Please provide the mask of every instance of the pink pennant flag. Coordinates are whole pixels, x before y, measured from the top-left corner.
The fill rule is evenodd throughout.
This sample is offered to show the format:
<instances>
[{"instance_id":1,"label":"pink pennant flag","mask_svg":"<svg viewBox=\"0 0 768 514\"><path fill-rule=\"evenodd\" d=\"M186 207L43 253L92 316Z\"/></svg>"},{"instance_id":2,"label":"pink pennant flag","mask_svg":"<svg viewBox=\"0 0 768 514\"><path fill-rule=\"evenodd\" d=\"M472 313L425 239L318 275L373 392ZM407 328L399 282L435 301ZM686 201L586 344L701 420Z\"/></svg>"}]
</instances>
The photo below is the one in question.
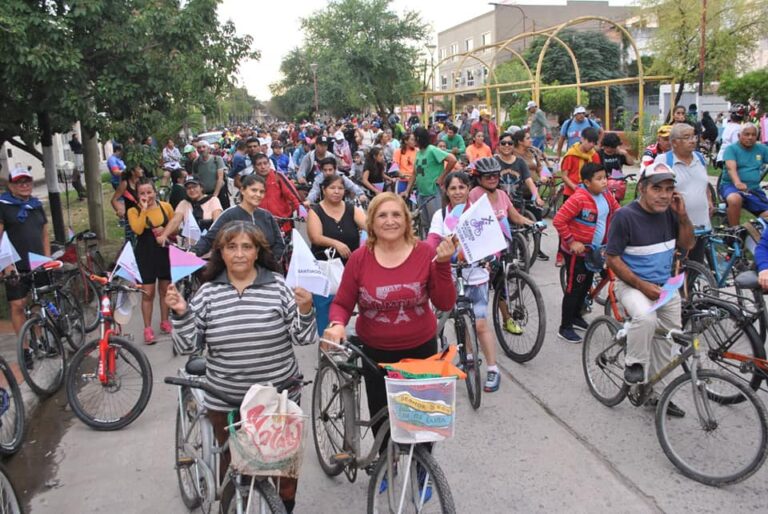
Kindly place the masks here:
<instances>
[{"instance_id":1,"label":"pink pennant flag","mask_svg":"<svg viewBox=\"0 0 768 514\"><path fill-rule=\"evenodd\" d=\"M175 283L198 270L206 265L206 261L198 257L194 254L190 252L186 252L175 246L171 245L169 248L169 256L171 271L171 280Z\"/></svg>"},{"instance_id":2,"label":"pink pennant flag","mask_svg":"<svg viewBox=\"0 0 768 514\"><path fill-rule=\"evenodd\" d=\"M504 217L499 220L499 222L503 233L505 237L511 241L512 239L511 229L509 223L508 218Z\"/></svg>"},{"instance_id":3,"label":"pink pennant flag","mask_svg":"<svg viewBox=\"0 0 768 514\"><path fill-rule=\"evenodd\" d=\"M457 204L451 211L447 213L444 223L445 227L451 232L454 231L458 223L460 216L464 212L465 204Z\"/></svg>"},{"instance_id":4,"label":"pink pennant flag","mask_svg":"<svg viewBox=\"0 0 768 514\"><path fill-rule=\"evenodd\" d=\"M303 219L306 219L308 214L306 209L303 205L299 205L298 210L298 216Z\"/></svg>"},{"instance_id":5,"label":"pink pennant flag","mask_svg":"<svg viewBox=\"0 0 768 514\"><path fill-rule=\"evenodd\" d=\"M28 257L31 271L39 267L48 262L52 262L50 261L54 260L48 257L31 252L29 252Z\"/></svg>"},{"instance_id":6,"label":"pink pennant flag","mask_svg":"<svg viewBox=\"0 0 768 514\"><path fill-rule=\"evenodd\" d=\"M384 187L384 183L382 182L378 182L380 183L374 183L372 184L377 191L383 192Z\"/></svg>"}]
</instances>

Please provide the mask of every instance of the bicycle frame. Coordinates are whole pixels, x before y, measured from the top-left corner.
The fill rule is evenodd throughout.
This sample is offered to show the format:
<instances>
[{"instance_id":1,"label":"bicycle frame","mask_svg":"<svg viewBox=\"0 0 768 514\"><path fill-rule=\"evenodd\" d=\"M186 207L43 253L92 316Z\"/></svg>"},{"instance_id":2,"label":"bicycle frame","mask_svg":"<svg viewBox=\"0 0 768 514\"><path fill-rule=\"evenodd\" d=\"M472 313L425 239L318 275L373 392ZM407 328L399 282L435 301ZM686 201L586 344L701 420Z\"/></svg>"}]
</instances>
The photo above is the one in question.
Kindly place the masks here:
<instances>
[{"instance_id":1,"label":"bicycle frame","mask_svg":"<svg viewBox=\"0 0 768 514\"><path fill-rule=\"evenodd\" d=\"M732 252L730 257L722 267L718 259L714 244L727 245L726 240L728 238L718 236L710 232L699 235L706 239L705 247L712 272L719 289L726 286L727 279L735 263L743 257L742 246L740 239L735 236L729 237L733 239Z\"/></svg>"}]
</instances>

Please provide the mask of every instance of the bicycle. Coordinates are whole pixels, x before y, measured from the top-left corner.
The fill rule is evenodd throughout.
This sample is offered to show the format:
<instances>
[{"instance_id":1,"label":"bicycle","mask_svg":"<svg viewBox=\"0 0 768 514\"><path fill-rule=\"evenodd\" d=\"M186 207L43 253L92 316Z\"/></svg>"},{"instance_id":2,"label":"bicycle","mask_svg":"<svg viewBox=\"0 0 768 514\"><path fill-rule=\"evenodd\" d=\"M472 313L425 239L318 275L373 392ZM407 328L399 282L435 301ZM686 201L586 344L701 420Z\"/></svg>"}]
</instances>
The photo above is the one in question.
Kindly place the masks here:
<instances>
[{"instance_id":1,"label":"bicycle","mask_svg":"<svg viewBox=\"0 0 768 514\"><path fill-rule=\"evenodd\" d=\"M19 450L23 441L25 429L25 412L20 388L10 367L5 359L0 356L0 397L0 455L12 455Z\"/></svg>"},{"instance_id":2,"label":"bicycle","mask_svg":"<svg viewBox=\"0 0 768 514\"><path fill-rule=\"evenodd\" d=\"M176 377L165 377L164 382L179 387L175 435L175 466L182 500L189 510L200 507L203 512L210 512L217 501L222 513L251 513L254 500L258 498L258 512L285 513L285 507L275 488L270 482L268 477L252 477L249 484L246 477L230 466L224 477L220 476L220 459L229 449L229 440L220 446L214 436L213 426L207 416L207 409L204 403L204 392L224 402L237 412L242 400L214 390L205 380L206 359L197 355L189 359ZM308 384L299 379L286 387L302 386Z\"/></svg>"},{"instance_id":3,"label":"bicycle","mask_svg":"<svg viewBox=\"0 0 768 514\"><path fill-rule=\"evenodd\" d=\"M768 453L768 412L760 399L741 381L721 372L703 368L700 341L698 336L714 318L709 311L703 310L690 314L688 331L672 330L665 334L667 341L679 345L681 350L667 365L648 379L647 383L629 386L623 379L624 362L627 342L627 324L622 325L607 316L598 317L590 325L585 336L582 350L582 366L590 393L605 406L613 407L628 398L634 406L644 405L651 398L652 387L678 367L689 361L688 369L665 387L656 405L655 422L657 437L667 458L687 477L707 485L725 485L739 482L754 474L762 465ZM674 418L668 414L668 409L674 398L675 405L682 406L683 417ZM735 459L728 457L741 452ZM724 465L722 470L714 468Z\"/></svg>"},{"instance_id":4,"label":"bicycle","mask_svg":"<svg viewBox=\"0 0 768 514\"><path fill-rule=\"evenodd\" d=\"M323 340L327 344L337 350L331 352L321 349L312 395L312 423L315 446L319 462L326 475L333 477L343 472L350 482L356 481L358 469L364 469L370 476L367 501L369 514L376 512L394 512L395 505L403 506L402 502L409 491L409 506L417 512L433 512L454 513L455 509L451 492L444 474L430 452L422 445L398 444L391 440L387 406L365 420L361 419L361 383L364 372L385 373L352 342L339 344ZM368 454L362 453L361 440L377 424L381 424ZM430 502L426 504L426 496L431 487L432 493ZM395 469L407 472L394 474ZM407 478L419 477L406 483ZM424 507L436 509L425 511ZM386 486L381 481L386 477Z\"/></svg>"},{"instance_id":5,"label":"bicycle","mask_svg":"<svg viewBox=\"0 0 768 514\"><path fill-rule=\"evenodd\" d=\"M287 274L287 271L292 257L293 249L292 230L282 233L284 244L284 250L282 260L282 265ZM296 216L286 217L274 217L279 226L286 222L290 223L292 228L295 228L295 223L303 223L307 220L297 215Z\"/></svg>"},{"instance_id":6,"label":"bicycle","mask_svg":"<svg viewBox=\"0 0 768 514\"><path fill-rule=\"evenodd\" d=\"M152 390L152 368L145 354L121 334L120 324L114 323L111 294L121 292L128 294L144 291L135 287L114 283L105 277L93 275L89 278L99 283L103 288L99 318L99 339L86 343L72 356L66 378L67 399L76 416L87 425L94 429L108 431L122 429L139 417L148 404Z\"/></svg>"},{"instance_id":7,"label":"bicycle","mask_svg":"<svg viewBox=\"0 0 768 514\"><path fill-rule=\"evenodd\" d=\"M541 293L533 278L526 272L527 254L524 245L517 237L520 229L513 229L513 238L508 249L501 254L501 258L491 264L491 284L493 288L491 315L497 339L506 355L515 362L524 363L534 358L541 349L546 331L546 319L545 308Z\"/></svg>"},{"instance_id":8,"label":"bicycle","mask_svg":"<svg viewBox=\"0 0 768 514\"><path fill-rule=\"evenodd\" d=\"M561 177L553 175L547 183L537 183L537 187L541 198L546 202L542 209L542 217L547 217L554 218L562 202L564 194L564 184Z\"/></svg>"},{"instance_id":9,"label":"bicycle","mask_svg":"<svg viewBox=\"0 0 768 514\"><path fill-rule=\"evenodd\" d=\"M22 514L23 511L20 504L18 495L13 484L9 478L7 469L0 463L0 511L4 514Z\"/></svg>"},{"instance_id":10,"label":"bicycle","mask_svg":"<svg viewBox=\"0 0 768 514\"><path fill-rule=\"evenodd\" d=\"M97 284L88 277L93 274L102 276L108 272L105 261L99 250L95 233L88 231L81 231L64 244L67 250L61 260L78 266L64 282L64 289L72 295L81 307L83 311L86 332L91 332L98 327L99 318L98 314L99 308L99 300L101 293ZM69 248L74 248L75 256L70 255ZM81 243L85 246L85 252L81 247Z\"/></svg>"},{"instance_id":11,"label":"bicycle","mask_svg":"<svg viewBox=\"0 0 768 514\"><path fill-rule=\"evenodd\" d=\"M465 381L468 394L472 408L476 410L480 407L482 390L481 379L481 364L480 353L476 328L476 321L471 300L466 296L465 291L467 284L462 271L470 266L466 262L453 265L456 275L457 297L454 309L449 312L438 313L438 324L437 331L441 352L451 345L456 345L458 352L460 365L467 375ZM467 359L471 355L475 358Z\"/></svg>"},{"instance_id":12,"label":"bicycle","mask_svg":"<svg viewBox=\"0 0 768 514\"><path fill-rule=\"evenodd\" d=\"M19 280L28 280L31 285L31 297L25 308L25 322L20 330L17 345L17 352L20 369L25 381L36 394L45 397L55 393L63 383L66 367L66 356L62 340L74 351L82 346L85 336L83 315L76 303L53 278L53 271L63 267L62 261L54 260L45 263L36 269L15 276ZM37 286L36 282L41 274L45 274L49 285Z\"/></svg>"},{"instance_id":13,"label":"bicycle","mask_svg":"<svg viewBox=\"0 0 768 514\"><path fill-rule=\"evenodd\" d=\"M532 200L526 200L523 196L519 189L519 182L510 174L503 175L502 188L510 198L515 208L519 213L536 224L539 220L533 210L539 209ZM521 233L528 249L528 256L527 269L531 268L539 257L543 228L542 230L521 231Z\"/></svg>"}]
</instances>

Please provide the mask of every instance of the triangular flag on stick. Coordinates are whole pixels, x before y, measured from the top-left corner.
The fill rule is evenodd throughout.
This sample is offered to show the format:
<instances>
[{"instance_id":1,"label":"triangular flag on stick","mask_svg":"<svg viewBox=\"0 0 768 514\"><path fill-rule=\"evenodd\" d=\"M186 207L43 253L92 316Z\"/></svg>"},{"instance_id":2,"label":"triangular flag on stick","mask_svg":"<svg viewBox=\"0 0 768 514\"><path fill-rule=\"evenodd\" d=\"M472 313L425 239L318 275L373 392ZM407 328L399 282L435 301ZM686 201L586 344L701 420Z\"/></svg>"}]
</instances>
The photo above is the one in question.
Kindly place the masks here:
<instances>
[{"instance_id":1,"label":"triangular flag on stick","mask_svg":"<svg viewBox=\"0 0 768 514\"><path fill-rule=\"evenodd\" d=\"M459 219L465 208L465 204L459 204L446 214L444 222L445 227L448 231L453 232L458 224Z\"/></svg>"},{"instance_id":2,"label":"triangular flag on stick","mask_svg":"<svg viewBox=\"0 0 768 514\"><path fill-rule=\"evenodd\" d=\"M286 278L286 283L290 288L301 287L314 294L327 297L329 294L329 283L327 277L320 268L309 247L297 230L293 229L292 237L293 245L293 251Z\"/></svg>"},{"instance_id":3,"label":"triangular flag on stick","mask_svg":"<svg viewBox=\"0 0 768 514\"><path fill-rule=\"evenodd\" d=\"M30 269L33 270L43 265L44 264L53 260L49 257L32 252L28 252L28 260L30 265Z\"/></svg>"},{"instance_id":4,"label":"triangular flag on stick","mask_svg":"<svg viewBox=\"0 0 768 514\"><path fill-rule=\"evenodd\" d=\"M202 236L201 234L201 230L193 215L190 210L185 218L181 234L184 237L193 244L200 240Z\"/></svg>"},{"instance_id":5,"label":"triangular flag on stick","mask_svg":"<svg viewBox=\"0 0 768 514\"><path fill-rule=\"evenodd\" d=\"M171 272L171 280L175 283L184 278L192 274L206 265L206 261L198 257L194 254L190 252L186 252L172 244L169 248L169 256Z\"/></svg>"},{"instance_id":6,"label":"triangular flag on stick","mask_svg":"<svg viewBox=\"0 0 768 514\"><path fill-rule=\"evenodd\" d=\"M5 231L0 239L0 271L12 265L21 259L18 253L8 237Z\"/></svg>"},{"instance_id":7,"label":"triangular flag on stick","mask_svg":"<svg viewBox=\"0 0 768 514\"><path fill-rule=\"evenodd\" d=\"M487 195L482 195L479 200L463 213L459 219L456 229L456 234L468 263L473 263L508 248L503 234L500 223L496 218Z\"/></svg>"},{"instance_id":8,"label":"triangular flag on stick","mask_svg":"<svg viewBox=\"0 0 768 514\"><path fill-rule=\"evenodd\" d=\"M143 283L132 246L130 242L126 242L117 260L113 274L114 275L124 278L124 279L138 283Z\"/></svg>"}]
</instances>

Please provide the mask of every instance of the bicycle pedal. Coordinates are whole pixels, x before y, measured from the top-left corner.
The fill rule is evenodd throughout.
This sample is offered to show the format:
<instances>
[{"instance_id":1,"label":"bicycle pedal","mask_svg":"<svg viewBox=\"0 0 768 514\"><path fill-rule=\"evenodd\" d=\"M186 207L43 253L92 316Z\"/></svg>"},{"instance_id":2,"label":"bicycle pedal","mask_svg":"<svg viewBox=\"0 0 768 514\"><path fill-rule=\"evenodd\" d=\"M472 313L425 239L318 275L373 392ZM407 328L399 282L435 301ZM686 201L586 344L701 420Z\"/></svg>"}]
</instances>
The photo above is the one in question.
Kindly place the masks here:
<instances>
[{"instance_id":1,"label":"bicycle pedal","mask_svg":"<svg viewBox=\"0 0 768 514\"><path fill-rule=\"evenodd\" d=\"M351 464L354 460L354 455L350 453L346 452L342 452L331 456L330 460L332 464L341 464L345 466Z\"/></svg>"}]
</instances>

